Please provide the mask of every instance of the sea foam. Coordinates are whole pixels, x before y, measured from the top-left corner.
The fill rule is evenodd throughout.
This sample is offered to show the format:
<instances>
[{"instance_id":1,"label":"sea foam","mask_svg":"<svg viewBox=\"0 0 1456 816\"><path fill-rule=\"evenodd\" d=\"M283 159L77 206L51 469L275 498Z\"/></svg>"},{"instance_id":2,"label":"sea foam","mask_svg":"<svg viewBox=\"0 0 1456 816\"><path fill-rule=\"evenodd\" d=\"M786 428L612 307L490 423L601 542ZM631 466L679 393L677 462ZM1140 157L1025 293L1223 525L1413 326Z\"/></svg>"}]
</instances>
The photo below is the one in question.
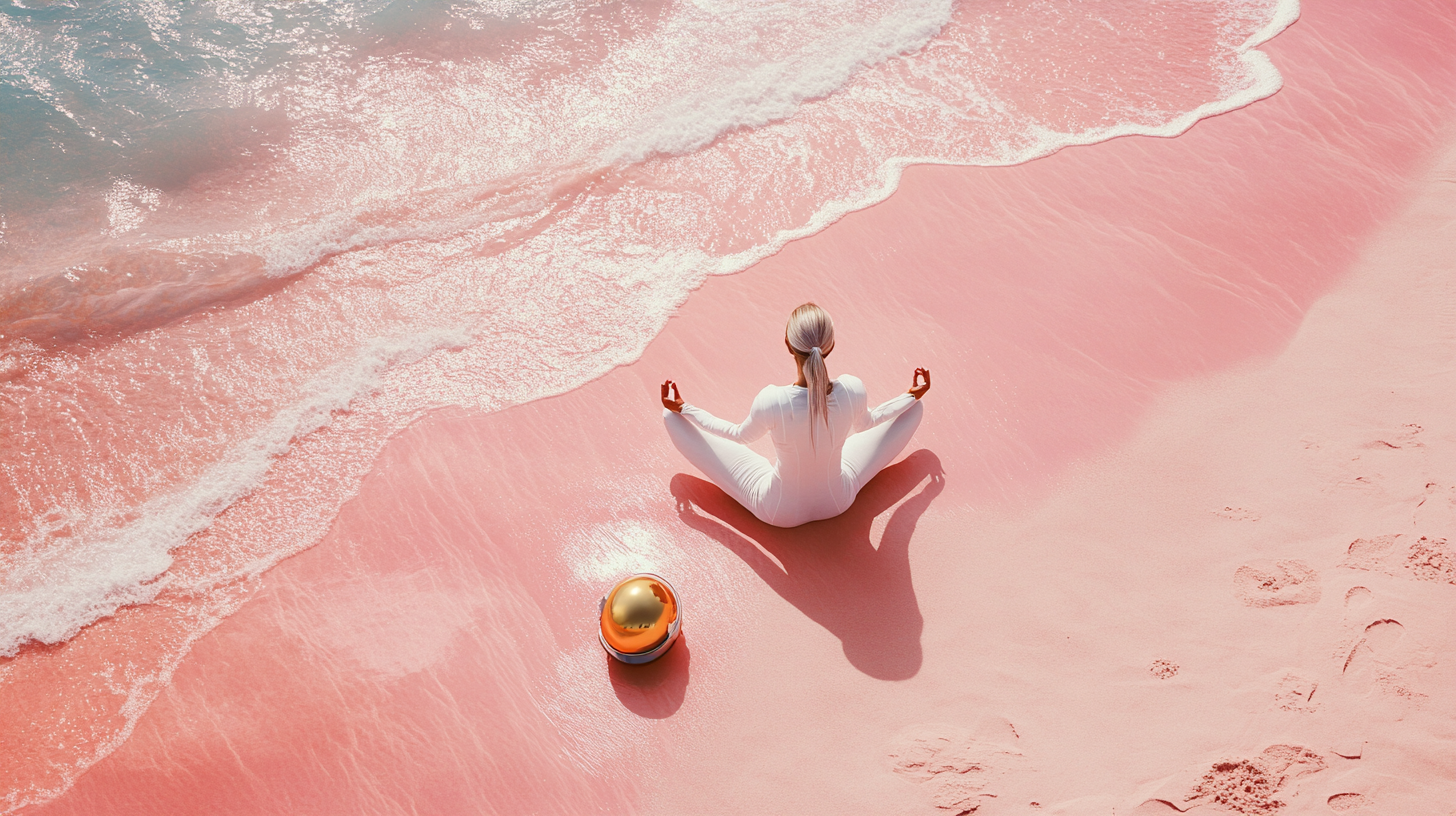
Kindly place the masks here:
<instances>
[{"instance_id":1,"label":"sea foam","mask_svg":"<svg viewBox=\"0 0 1456 816\"><path fill-rule=\"evenodd\" d=\"M749 4L747 16L740 7L702 5L682 19L668 40L686 58L693 54L708 54L702 73L716 73L725 79L678 95L643 116L629 135L606 152L603 158L613 164L639 162L655 154L687 154L704 147L728 131L761 126L791 116L805 100L826 96L842 87L858 70L922 48L950 20L950 0L911 1L894 4L888 12L867 21L826 27L790 53L750 62L743 60L741 50L720 48L723 41L739 42L764 28L787 25L811 14L834 18L836 8L811 9L797 3Z\"/></svg>"},{"instance_id":2,"label":"sea foam","mask_svg":"<svg viewBox=\"0 0 1456 816\"><path fill-rule=\"evenodd\" d=\"M186 488L151 500L136 509L137 520L117 528L79 518L61 518L43 528L19 552L0 555L0 656L13 656L24 642L58 643L73 637L82 627L126 605L149 602L169 584L163 577L172 562L171 552L194 534L208 527L218 514L254 490L267 475L274 459L287 453L295 440L327 426L336 412L345 411L357 400L373 392L385 370L414 363L435 350L466 346L470 338L463 332L438 331L409 337L377 340L358 352L352 359L328 369L303 387L301 397ZM77 528L62 539L55 536L63 525Z\"/></svg>"}]
</instances>

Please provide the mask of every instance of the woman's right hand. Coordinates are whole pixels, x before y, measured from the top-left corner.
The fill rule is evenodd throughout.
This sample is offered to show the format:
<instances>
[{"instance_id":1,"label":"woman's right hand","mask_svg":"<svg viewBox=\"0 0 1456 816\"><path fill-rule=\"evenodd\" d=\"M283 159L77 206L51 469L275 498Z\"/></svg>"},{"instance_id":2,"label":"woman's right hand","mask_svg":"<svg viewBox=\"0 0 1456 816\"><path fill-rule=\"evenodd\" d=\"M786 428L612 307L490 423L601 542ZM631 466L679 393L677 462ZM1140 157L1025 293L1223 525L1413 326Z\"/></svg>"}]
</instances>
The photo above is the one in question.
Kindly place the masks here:
<instances>
[{"instance_id":1,"label":"woman's right hand","mask_svg":"<svg viewBox=\"0 0 1456 816\"><path fill-rule=\"evenodd\" d=\"M681 397L678 387L672 380L666 380L661 387L661 398L663 406L674 413L680 413L685 402Z\"/></svg>"},{"instance_id":2,"label":"woman's right hand","mask_svg":"<svg viewBox=\"0 0 1456 816\"><path fill-rule=\"evenodd\" d=\"M928 369L924 368L916 368L912 378L912 387L906 392L912 395L918 400L924 396L928 391L930 387L930 373ZM919 381L923 375L924 382L922 385Z\"/></svg>"}]
</instances>

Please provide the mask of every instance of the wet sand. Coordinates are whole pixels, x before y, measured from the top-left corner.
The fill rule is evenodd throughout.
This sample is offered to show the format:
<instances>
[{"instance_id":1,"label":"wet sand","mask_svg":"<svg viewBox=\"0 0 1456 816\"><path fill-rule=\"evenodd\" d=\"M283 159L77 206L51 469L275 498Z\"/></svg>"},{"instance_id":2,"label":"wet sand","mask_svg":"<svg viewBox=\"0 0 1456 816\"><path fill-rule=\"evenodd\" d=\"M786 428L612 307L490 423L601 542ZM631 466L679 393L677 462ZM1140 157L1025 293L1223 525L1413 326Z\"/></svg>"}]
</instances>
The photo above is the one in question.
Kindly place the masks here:
<instances>
[{"instance_id":1,"label":"wet sand","mask_svg":"<svg viewBox=\"0 0 1456 816\"><path fill-rule=\"evenodd\" d=\"M1377 13L1351 1L1307 6L1300 22L1265 47L1287 79L1279 95L1170 139L1126 138L1006 169L912 167L893 198L693 295L640 361L572 393L489 416L436 412L394 440L324 542L267 573L255 598L198 643L126 743L38 813L294 812L1169 813L1199 805L1251 813L1375 812L1448 816L1455 793L1451 648L1456 609L1456 493L1453 262L1456 27L1440 4L1406 4ZM787 311L808 298L830 309L841 333L830 371L857 373L879 399L906 388L915 365L935 372L926 419L909 451L841 518L784 532L758 524L683 464L661 430L656 383L672 376L692 402L735 419L761 385L792 374L778 340ZM642 567L667 574L684 594L685 639L665 660L639 671L611 664L594 641L596 599L615 577Z\"/></svg>"}]
</instances>

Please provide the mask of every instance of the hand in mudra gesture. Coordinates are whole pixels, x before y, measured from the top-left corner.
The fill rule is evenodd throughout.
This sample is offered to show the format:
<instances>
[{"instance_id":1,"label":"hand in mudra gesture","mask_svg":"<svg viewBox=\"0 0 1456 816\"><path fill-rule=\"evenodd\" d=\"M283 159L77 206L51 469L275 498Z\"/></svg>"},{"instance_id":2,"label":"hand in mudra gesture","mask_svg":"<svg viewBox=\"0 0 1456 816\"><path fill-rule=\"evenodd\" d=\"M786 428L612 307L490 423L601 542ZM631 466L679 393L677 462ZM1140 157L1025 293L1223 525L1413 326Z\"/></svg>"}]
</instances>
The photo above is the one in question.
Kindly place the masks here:
<instances>
[{"instance_id":1,"label":"hand in mudra gesture","mask_svg":"<svg viewBox=\"0 0 1456 816\"><path fill-rule=\"evenodd\" d=\"M918 400L924 396L930 388L930 373L928 369L924 368L916 368L912 378L912 387L906 392L912 395ZM922 385L920 381L923 375L924 381Z\"/></svg>"},{"instance_id":2,"label":"hand in mudra gesture","mask_svg":"<svg viewBox=\"0 0 1456 816\"><path fill-rule=\"evenodd\" d=\"M681 397L678 387L672 380L666 380L661 387L661 398L663 406L674 413L680 413L685 402Z\"/></svg>"}]
</instances>

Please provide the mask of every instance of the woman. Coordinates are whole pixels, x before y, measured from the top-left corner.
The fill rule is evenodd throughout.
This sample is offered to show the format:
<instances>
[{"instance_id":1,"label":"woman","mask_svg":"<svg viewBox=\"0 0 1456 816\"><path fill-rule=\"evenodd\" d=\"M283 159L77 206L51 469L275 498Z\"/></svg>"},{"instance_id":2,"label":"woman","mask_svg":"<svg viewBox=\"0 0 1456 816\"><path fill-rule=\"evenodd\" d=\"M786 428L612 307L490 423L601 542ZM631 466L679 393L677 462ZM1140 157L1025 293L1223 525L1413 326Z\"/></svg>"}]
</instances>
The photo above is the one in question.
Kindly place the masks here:
<instances>
[{"instance_id":1,"label":"woman","mask_svg":"<svg viewBox=\"0 0 1456 816\"><path fill-rule=\"evenodd\" d=\"M836 516L848 509L862 487L897 456L908 442L923 416L920 401L930 387L929 369L915 369L911 390L871 410L862 381L846 374L831 382L824 361L835 346L833 323L826 311L808 302L790 314L784 341L796 361L799 375L794 386L766 386L754 400L747 419L735 426L683 401L677 385L670 379L661 385L667 432L678 449L691 463L759 519L774 526L789 527ZM772 463L744 445L766 434L771 433L778 461Z\"/></svg>"}]
</instances>

